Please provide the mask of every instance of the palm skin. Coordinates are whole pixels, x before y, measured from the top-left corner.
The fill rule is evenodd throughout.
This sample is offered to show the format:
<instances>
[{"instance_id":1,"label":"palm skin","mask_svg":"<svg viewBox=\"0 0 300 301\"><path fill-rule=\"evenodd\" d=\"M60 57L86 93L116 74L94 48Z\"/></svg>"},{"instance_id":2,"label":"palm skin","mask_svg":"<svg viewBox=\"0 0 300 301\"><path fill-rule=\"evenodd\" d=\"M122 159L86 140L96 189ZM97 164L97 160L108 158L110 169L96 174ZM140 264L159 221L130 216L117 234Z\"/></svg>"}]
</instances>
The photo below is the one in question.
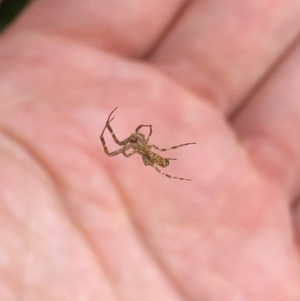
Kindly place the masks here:
<instances>
[{"instance_id":1,"label":"palm skin","mask_svg":"<svg viewBox=\"0 0 300 301\"><path fill-rule=\"evenodd\" d=\"M300 125L299 76L300 52L295 43L300 22L300 6L297 1L261 1L257 4L229 1L216 5L214 1L185 3L147 1L139 2L109 2L41 1L34 2L15 24L4 33L0 47L1 140L0 265L0 300L150 300L222 300L289 301L300 300L297 196L299 192L300 142L297 131ZM153 124L152 143L164 147L196 140L197 145L172 151L167 156L178 158L168 169L169 174L191 178L192 182L168 179L143 164L140 156L108 158L98 138L108 115L116 105L120 107L117 118L111 123L117 136L121 140L129 136L139 124ZM112 150L117 146L110 142L107 147Z\"/></svg>"}]
</instances>

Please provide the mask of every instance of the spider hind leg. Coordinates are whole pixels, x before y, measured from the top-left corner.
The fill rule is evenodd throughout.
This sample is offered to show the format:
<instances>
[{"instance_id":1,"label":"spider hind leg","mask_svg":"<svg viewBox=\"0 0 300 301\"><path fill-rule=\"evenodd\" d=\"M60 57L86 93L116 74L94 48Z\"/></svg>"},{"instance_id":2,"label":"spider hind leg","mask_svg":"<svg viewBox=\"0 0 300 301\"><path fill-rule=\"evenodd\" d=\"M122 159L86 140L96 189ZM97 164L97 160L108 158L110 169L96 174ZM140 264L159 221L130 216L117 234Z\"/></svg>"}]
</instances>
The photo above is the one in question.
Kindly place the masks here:
<instances>
[{"instance_id":1,"label":"spider hind leg","mask_svg":"<svg viewBox=\"0 0 300 301\"><path fill-rule=\"evenodd\" d=\"M151 166L158 172L163 175L171 179L176 179L188 181L193 181L190 179L184 178L172 176L168 174L164 173L155 165Z\"/></svg>"},{"instance_id":2,"label":"spider hind leg","mask_svg":"<svg viewBox=\"0 0 300 301\"><path fill-rule=\"evenodd\" d=\"M147 139L146 140L148 144L150 138L152 134L152 125L140 125L136 128L135 132L140 135L144 138L145 138L145 135L139 132L139 130L143 127L149 127L150 129Z\"/></svg>"}]
</instances>

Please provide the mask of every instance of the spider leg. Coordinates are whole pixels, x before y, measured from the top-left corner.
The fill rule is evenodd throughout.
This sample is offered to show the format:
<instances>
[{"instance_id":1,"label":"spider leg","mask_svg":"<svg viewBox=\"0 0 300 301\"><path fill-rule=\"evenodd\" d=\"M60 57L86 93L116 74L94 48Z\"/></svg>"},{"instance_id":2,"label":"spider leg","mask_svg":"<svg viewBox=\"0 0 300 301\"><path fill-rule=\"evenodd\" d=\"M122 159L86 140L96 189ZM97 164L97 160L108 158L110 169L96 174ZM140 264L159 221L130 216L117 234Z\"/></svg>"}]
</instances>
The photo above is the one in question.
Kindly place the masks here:
<instances>
[{"instance_id":1,"label":"spider leg","mask_svg":"<svg viewBox=\"0 0 300 301\"><path fill-rule=\"evenodd\" d=\"M103 132L100 137L101 142L103 146L105 153L109 156L115 156L122 152L122 151L124 147L121 148L112 152L109 152L105 141L103 135L105 128L104 128Z\"/></svg>"},{"instance_id":2,"label":"spider leg","mask_svg":"<svg viewBox=\"0 0 300 301\"><path fill-rule=\"evenodd\" d=\"M127 157L130 157L138 151L135 150L128 154L126 154L126 151L131 148L131 144L129 143L127 143L124 147L123 146L122 153L125 157L129 158Z\"/></svg>"},{"instance_id":3,"label":"spider leg","mask_svg":"<svg viewBox=\"0 0 300 301\"><path fill-rule=\"evenodd\" d=\"M104 145L104 150L107 155L112 157L117 155L123 153L124 149L124 147L122 147L112 152L109 152L106 145Z\"/></svg>"},{"instance_id":4,"label":"spider leg","mask_svg":"<svg viewBox=\"0 0 300 301\"><path fill-rule=\"evenodd\" d=\"M149 127L150 129L150 131L146 140L148 144L148 142L152 134L152 125L140 125L136 128L135 132L138 134L143 136L144 138L145 136L145 135L141 133L139 133L139 129L141 129L143 127Z\"/></svg>"},{"instance_id":5,"label":"spider leg","mask_svg":"<svg viewBox=\"0 0 300 301\"><path fill-rule=\"evenodd\" d=\"M100 139L102 137L104 133L107 126L107 124L108 126L110 122L113 122L111 121L115 118L114 116L111 120L110 118L111 116L118 107L117 107L109 114L111 115L109 115L104 128L100 136Z\"/></svg>"},{"instance_id":6,"label":"spider leg","mask_svg":"<svg viewBox=\"0 0 300 301\"><path fill-rule=\"evenodd\" d=\"M184 178L171 176L171 175L164 173L154 164L153 163L153 168L158 172L163 175L171 179L174 178L172 179L177 179L182 180L191 181L191 179Z\"/></svg>"},{"instance_id":7,"label":"spider leg","mask_svg":"<svg viewBox=\"0 0 300 301\"><path fill-rule=\"evenodd\" d=\"M107 155L110 156L115 156L122 153L125 157L129 157L136 153L136 151L134 151L128 154L126 154L126 151L130 149L131 147L130 143L129 143L124 146L112 152L109 152L106 145L104 146L104 150Z\"/></svg>"},{"instance_id":8,"label":"spider leg","mask_svg":"<svg viewBox=\"0 0 300 301\"><path fill-rule=\"evenodd\" d=\"M131 148L131 144L129 143L128 143L124 146L123 146L120 148L112 152L109 152L104 139L103 137L100 137L101 141L102 142L105 153L109 156L115 156L121 153L123 153L127 150Z\"/></svg>"},{"instance_id":9,"label":"spider leg","mask_svg":"<svg viewBox=\"0 0 300 301\"><path fill-rule=\"evenodd\" d=\"M106 143L103 136L106 129L106 127L109 131L115 142L116 143L121 146L122 145L127 145L130 140L130 138L127 138L122 141L119 141L109 123L113 121L115 117L110 118L112 117L111 116L118 107L116 107L109 115L106 121L105 127L104 128L100 136L100 140L103 146L105 153L109 156L115 156L121 153L123 148L121 148L117 150L110 153L107 148Z\"/></svg>"},{"instance_id":10,"label":"spider leg","mask_svg":"<svg viewBox=\"0 0 300 301\"><path fill-rule=\"evenodd\" d=\"M122 145L126 145L130 140L130 138L127 138L122 141L119 141L113 131L109 123L107 123L106 126L110 133L113 138L113 139L115 142L117 144L121 146Z\"/></svg>"},{"instance_id":11,"label":"spider leg","mask_svg":"<svg viewBox=\"0 0 300 301\"><path fill-rule=\"evenodd\" d=\"M151 145L150 147L152 147L158 150L163 151L167 151L169 150L178 148L184 146L193 144L197 144L195 143L187 143L178 145L168 148L161 148L155 145Z\"/></svg>"}]
</instances>

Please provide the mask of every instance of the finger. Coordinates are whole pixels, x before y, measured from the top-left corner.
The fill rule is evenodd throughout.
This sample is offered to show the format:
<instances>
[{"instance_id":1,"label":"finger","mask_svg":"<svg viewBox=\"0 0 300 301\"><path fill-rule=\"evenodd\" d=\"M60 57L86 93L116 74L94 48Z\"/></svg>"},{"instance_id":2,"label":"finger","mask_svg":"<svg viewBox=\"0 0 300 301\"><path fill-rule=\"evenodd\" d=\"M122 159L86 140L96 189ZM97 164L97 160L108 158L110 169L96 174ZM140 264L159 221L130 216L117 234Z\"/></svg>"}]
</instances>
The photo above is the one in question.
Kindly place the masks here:
<instances>
[{"instance_id":1,"label":"finger","mask_svg":"<svg viewBox=\"0 0 300 301\"><path fill-rule=\"evenodd\" d=\"M271 67L293 41L298 33L300 25L300 4L299 0L275 1L270 0L240 1L233 0L219 1L194 1L161 44L152 55L151 59L166 72L184 86L192 90L196 94L203 97L218 107L221 111L226 112L234 110L265 75Z\"/></svg>"},{"instance_id":2,"label":"finger","mask_svg":"<svg viewBox=\"0 0 300 301\"><path fill-rule=\"evenodd\" d=\"M174 17L179 9L187 1L183 0L139 0L135 1L127 0L104 0L100 1L96 0L87 1L73 0L56 0L52 1L44 0L37 0L32 3L14 26L14 30L28 30L63 36L82 41L97 48L104 48L111 51L116 51L125 54L140 54L149 48Z\"/></svg>"},{"instance_id":3,"label":"finger","mask_svg":"<svg viewBox=\"0 0 300 301\"><path fill-rule=\"evenodd\" d=\"M300 46L299 44L292 54L266 84L237 117L233 123L239 135L247 147L248 147L254 161L265 174L287 193L292 197L299 193L300 165L300 135L299 131L300 125L300 72Z\"/></svg>"}]
</instances>

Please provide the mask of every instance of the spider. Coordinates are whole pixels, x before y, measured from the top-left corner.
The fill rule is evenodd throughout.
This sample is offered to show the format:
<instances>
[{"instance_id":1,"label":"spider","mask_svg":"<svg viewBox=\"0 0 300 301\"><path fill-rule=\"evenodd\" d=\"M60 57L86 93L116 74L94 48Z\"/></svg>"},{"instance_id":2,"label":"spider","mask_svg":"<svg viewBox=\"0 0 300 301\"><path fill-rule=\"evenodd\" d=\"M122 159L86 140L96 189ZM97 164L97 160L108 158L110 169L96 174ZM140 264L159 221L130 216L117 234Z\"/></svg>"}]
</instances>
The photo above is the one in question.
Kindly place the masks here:
<instances>
[{"instance_id":1,"label":"spider","mask_svg":"<svg viewBox=\"0 0 300 301\"><path fill-rule=\"evenodd\" d=\"M178 160L173 158L165 158L153 152L152 148L156 149L160 151L167 151L171 149L175 149L179 147L197 143L188 143L182 144L168 148L161 148L155 145L149 145L148 143L152 134L152 125L139 125L133 133L127 138L122 141L118 140L111 127L110 124L115 117L111 118L111 115L115 112L118 107L116 107L110 114L107 119L106 124L100 136L100 139L103 145L104 150L107 155L112 157L121 154L128 158L136 153L141 155L143 162L145 166L149 165L155 169L159 173L171 179L172 178L182 180L191 181L191 179L176 177L170 175L162 172L158 167L159 166L163 168L167 167L170 163L169 160ZM114 142L122 147L112 152L109 152L105 141L103 136L106 128L108 129L113 138ZM143 133L138 132L143 127L149 127L150 130L147 139ZM134 151L128 153L126 152L131 149Z\"/></svg>"}]
</instances>

